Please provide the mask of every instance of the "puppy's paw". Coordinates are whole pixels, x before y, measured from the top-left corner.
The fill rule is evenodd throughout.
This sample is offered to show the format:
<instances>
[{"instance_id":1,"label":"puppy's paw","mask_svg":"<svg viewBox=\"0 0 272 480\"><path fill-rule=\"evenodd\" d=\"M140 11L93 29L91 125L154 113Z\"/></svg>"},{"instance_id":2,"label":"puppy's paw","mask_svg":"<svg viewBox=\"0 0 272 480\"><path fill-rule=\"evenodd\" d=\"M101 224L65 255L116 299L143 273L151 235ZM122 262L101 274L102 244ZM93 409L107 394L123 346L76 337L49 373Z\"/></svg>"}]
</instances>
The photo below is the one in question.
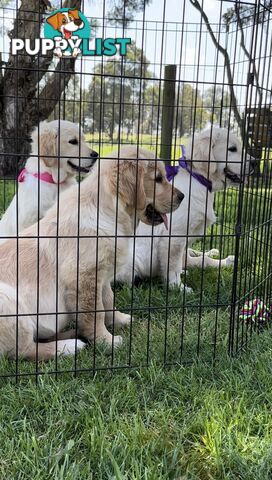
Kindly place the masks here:
<instances>
[{"instance_id":1,"label":"puppy's paw","mask_svg":"<svg viewBox=\"0 0 272 480\"><path fill-rule=\"evenodd\" d=\"M235 261L235 257L234 255L230 255L225 259L226 261L226 266L233 266Z\"/></svg>"},{"instance_id":2,"label":"puppy's paw","mask_svg":"<svg viewBox=\"0 0 272 480\"><path fill-rule=\"evenodd\" d=\"M189 287L181 282L179 286L180 291L183 293L185 289L185 293L187 294L189 294L193 293L193 289L190 287Z\"/></svg>"},{"instance_id":3,"label":"puppy's paw","mask_svg":"<svg viewBox=\"0 0 272 480\"><path fill-rule=\"evenodd\" d=\"M114 328L120 328L124 326L129 326L131 322L133 319L130 315L117 311L115 311L114 315L111 316L107 318L106 322L106 326L108 327L112 327L114 324Z\"/></svg>"},{"instance_id":4,"label":"puppy's paw","mask_svg":"<svg viewBox=\"0 0 272 480\"><path fill-rule=\"evenodd\" d=\"M95 344L104 348L106 352L111 350L113 346L115 348L116 348L121 346L123 342L123 338L121 336L117 335L111 335L109 331L108 334L101 337L97 337L95 341Z\"/></svg>"},{"instance_id":5,"label":"puppy's paw","mask_svg":"<svg viewBox=\"0 0 272 480\"><path fill-rule=\"evenodd\" d=\"M220 255L220 254L219 250L214 248L215 249L208 250L210 251L205 252L205 256L212 257L217 256L215 257L219 257Z\"/></svg>"},{"instance_id":6,"label":"puppy's paw","mask_svg":"<svg viewBox=\"0 0 272 480\"><path fill-rule=\"evenodd\" d=\"M83 341L74 339L66 339L68 340L63 340L56 342L58 343L57 348L58 355L68 356L69 355L75 355L75 353L86 347L86 345Z\"/></svg>"},{"instance_id":7,"label":"puppy's paw","mask_svg":"<svg viewBox=\"0 0 272 480\"><path fill-rule=\"evenodd\" d=\"M121 346L123 342L123 338L119 335L115 335L114 337L113 335L113 342L114 348L119 347Z\"/></svg>"},{"instance_id":8,"label":"puppy's paw","mask_svg":"<svg viewBox=\"0 0 272 480\"><path fill-rule=\"evenodd\" d=\"M169 288L177 288L182 292L184 292L185 289L185 292L189 294L193 292L193 290L189 287L185 285L181 282L180 277L176 276L172 281L169 281Z\"/></svg>"},{"instance_id":9,"label":"puppy's paw","mask_svg":"<svg viewBox=\"0 0 272 480\"><path fill-rule=\"evenodd\" d=\"M115 325L118 327L129 326L133 319L134 318L130 316L132 315L126 314L124 314L120 312L118 312L118 316L116 315L115 321Z\"/></svg>"},{"instance_id":10,"label":"puppy's paw","mask_svg":"<svg viewBox=\"0 0 272 480\"><path fill-rule=\"evenodd\" d=\"M169 274L168 283L169 288L176 288L180 286L181 281L180 276L182 272L178 272L180 273L175 273ZM167 279L164 280L167 282Z\"/></svg>"},{"instance_id":11,"label":"puppy's paw","mask_svg":"<svg viewBox=\"0 0 272 480\"><path fill-rule=\"evenodd\" d=\"M191 248L188 248L187 252L187 256L190 257L197 257L202 255L203 253L201 251L195 250Z\"/></svg>"}]
</instances>

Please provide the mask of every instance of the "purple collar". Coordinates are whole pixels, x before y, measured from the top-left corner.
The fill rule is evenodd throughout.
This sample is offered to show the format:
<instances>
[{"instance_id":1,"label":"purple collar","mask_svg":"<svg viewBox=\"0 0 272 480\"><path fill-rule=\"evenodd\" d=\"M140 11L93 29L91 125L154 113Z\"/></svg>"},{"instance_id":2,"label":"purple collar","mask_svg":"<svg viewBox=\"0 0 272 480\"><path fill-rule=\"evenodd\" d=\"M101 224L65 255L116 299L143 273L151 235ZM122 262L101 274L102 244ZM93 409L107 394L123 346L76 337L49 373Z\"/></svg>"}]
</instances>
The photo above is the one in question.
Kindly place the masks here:
<instances>
[{"instance_id":1,"label":"purple collar","mask_svg":"<svg viewBox=\"0 0 272 480\"><path fill-rule=\"evenodd\" d=\"M182 152L182 156L179 160L179 164L177 165L167 165L165 166L166 172L166 174L168 181L172 181L180 169L181 168L185 169L192 177L196 179L199 183L207 188L209 192L212 192L212 182L208 179L202 175L196 172L193 172L189 167L186 161L186 157L185 146L181 145Z\"/></svg>"}]
</instances>

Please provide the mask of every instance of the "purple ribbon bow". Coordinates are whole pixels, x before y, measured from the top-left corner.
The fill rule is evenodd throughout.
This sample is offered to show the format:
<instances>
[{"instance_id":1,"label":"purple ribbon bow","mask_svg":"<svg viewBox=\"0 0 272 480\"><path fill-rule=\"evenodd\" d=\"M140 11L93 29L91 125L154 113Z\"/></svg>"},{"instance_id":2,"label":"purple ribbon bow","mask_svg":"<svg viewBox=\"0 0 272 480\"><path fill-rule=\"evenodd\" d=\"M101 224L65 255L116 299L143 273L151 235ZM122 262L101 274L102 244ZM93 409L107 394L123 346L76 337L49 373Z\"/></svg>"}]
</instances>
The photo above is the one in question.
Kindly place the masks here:
<instances>
[{"instance_id":1,"label":"purple ribbon bow","mask_svg":"<svg viewBox=\"0 0 272 480\"><path fill-rule=\"evenodd\" d=\"M193 172L189 167L186 161L186 157L185 146L181 145L182 152L182 156L179 160L179 164L177 165L167 165L165 166L166 174L168 181L172 181L177 174L180 169L181 168L185 169L192 177L196 179L199 183L207 188L209 192L212 192L212 182L208 179L202 175L196 172Z\"/></svg>"},{"instance_id":2,"label":"purple ribbon bow","mask_svg":"<svg viewBox=\"0 0 272 480\"><path fill-rule=\"evenodd\" d=\"M185 146L183 145L181 145L182 152L182 156L179 160L179 164L177 165L167 165L165 166L166 174L168 181L172 181L180 169L181 168L185 168L183 167L184 161L187 166L186 161L186 157Z\"/></svg>"}]
</instances>

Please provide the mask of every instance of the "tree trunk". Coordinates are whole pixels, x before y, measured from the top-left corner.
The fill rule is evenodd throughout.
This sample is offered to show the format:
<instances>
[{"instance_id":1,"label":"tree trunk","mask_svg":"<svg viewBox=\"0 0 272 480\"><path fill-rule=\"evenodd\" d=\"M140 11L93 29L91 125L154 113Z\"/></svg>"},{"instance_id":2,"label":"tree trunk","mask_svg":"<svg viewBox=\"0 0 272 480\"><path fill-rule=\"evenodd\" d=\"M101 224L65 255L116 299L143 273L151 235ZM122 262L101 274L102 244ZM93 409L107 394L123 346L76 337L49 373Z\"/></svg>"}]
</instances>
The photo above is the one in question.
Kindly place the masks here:
<instances>
[{"instance_id":1,"label":"tree trunk","mask_svg":"<svg viewBox=\"0 0 272 480\"><path fill-rule=\"evenodd\" d=\"M2 153L0 159L0 176L11 175L16 175L30 152L30 144L28 140L34 127L41 121L47 119L62 95L74 71L75 60L69 58L59 60L54 70L53 53L51 52L45 56L40 55L30 56L23 52L14 56L10 53L8 61L5 66L4 74L0 78L0 145ZM10 38L28 38L33 41L40 36L43 19L49 2L36 0L22 0L13 28L9 34ZM66 0L62 7L75 7L80 9L81 0L70 1ZM43 79L48 73L49 66L53 73L47 78Z\"/></svg>"}]
</instances>

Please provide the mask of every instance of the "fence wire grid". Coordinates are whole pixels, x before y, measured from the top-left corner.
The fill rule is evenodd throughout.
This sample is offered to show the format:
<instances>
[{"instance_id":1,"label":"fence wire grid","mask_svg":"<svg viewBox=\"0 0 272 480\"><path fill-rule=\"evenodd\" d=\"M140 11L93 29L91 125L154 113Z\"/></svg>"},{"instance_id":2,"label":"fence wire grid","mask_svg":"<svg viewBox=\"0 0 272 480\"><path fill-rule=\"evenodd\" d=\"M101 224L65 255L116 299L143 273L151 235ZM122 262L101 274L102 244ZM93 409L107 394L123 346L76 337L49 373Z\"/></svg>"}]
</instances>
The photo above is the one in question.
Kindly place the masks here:
<instances>
[{"instance_id":1,"label":"fence wire grid","mask_svg":"<svg viewBox=\"0 0 272 480\"><path fill-rule=\"evenodd\" d=\"M0 376L2 380L65 374L94 374L99 371L139 368L155 362L167 366L198 361L212 362L221 355L238 355L272 320L271 272L272 162L271 56L272 40L272 4L268 1L215 1L213 10L208 8L208 2L197 0L142 2L132 15L128 2L104 2L92 10L87 1L45 2L1 2L1 18L0 207L2 218L0 222ZM52 53L30 55L23 49L13 56L11 52L11 39L41 39L48 18L59 9L83 12L91 26L92 38L131 38L126 55L57 57Z\"/></svg>"}]
</instances>

